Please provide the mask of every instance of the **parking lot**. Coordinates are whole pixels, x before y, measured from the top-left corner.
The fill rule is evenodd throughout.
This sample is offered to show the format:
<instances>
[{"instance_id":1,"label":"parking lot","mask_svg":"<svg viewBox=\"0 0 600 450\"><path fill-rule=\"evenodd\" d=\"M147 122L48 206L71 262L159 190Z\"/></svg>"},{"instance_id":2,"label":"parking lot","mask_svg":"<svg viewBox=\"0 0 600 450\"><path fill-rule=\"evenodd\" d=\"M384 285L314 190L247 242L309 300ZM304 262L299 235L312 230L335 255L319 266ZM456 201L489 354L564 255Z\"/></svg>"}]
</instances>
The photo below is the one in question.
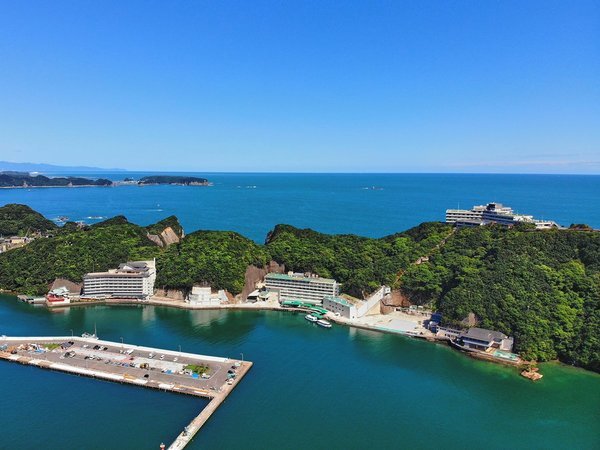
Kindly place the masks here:
<instances>
[{"instance_id":1,"label":"parking lot","mask_svg":"<svg viewBox=\"0 0 600 450\"><path fill-rule=\"evenodd\" d=\"M236 378L239 362L222 358L206 357L185 353L108 342L85 338L73 337L63 341L53 341L33 342L25 340L10 343L10 350L14 354L52 363L59 363L123 376L129 379L138 379L150 383L174 385L184 392L187 388L218 392L226 384L229 378Z\"/></svg>"}]
</instances>

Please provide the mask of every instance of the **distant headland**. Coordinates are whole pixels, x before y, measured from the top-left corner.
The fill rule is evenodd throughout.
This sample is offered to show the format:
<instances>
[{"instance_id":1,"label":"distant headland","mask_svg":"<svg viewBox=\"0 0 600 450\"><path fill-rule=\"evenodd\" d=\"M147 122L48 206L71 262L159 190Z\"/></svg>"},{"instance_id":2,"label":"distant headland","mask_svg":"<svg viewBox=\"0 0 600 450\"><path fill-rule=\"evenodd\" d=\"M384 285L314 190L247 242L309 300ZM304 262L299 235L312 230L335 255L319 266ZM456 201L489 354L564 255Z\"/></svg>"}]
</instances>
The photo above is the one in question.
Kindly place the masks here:
<instances>
[{"instance_id":1,"label":"distant headland","mask_svg":"<svg viewBox=\"0 0 600 450\"><path fill-rule=\"evenodd\" d=\"M110 180L101 178L99 179L91 179L79 177L49 177L42 175L33 175L26 172L5 171L0 173L0 187L5 188L17 188L40 187L74 187L97 186L110 186L114 183Z\"/></svg>"},{"instance_id":2,"label":"distant headland","mask_svg":"<svg viewBox=\"0 0 600 450\"><path fill-rule=\"evenodd\" d=\"M204 178L188 176L169 176L165 175L163 176L148 176L141 178L138 182L138 184L143 185L155 185L159 184L182 185L203 185L209 185L209 181Z\"/></svg>"},{"instance_id":3,"label":"distant headland","mask_svg":"<svg viewBox=\"0 0 600 450\"><path fill-rule=\"evenodd\" d=\"M143 177L138 180L127 178L121 181L114 181L103 178L95 179L69 176L65 177L50 177L39 174L31 174L27 172L9 171L0 171L0 188L26 188L49 187L85 187L133 185L162 185L205 186L210 185L210 182L204 178L187 176L149 176Z\"/></svg>"}]
</instances>

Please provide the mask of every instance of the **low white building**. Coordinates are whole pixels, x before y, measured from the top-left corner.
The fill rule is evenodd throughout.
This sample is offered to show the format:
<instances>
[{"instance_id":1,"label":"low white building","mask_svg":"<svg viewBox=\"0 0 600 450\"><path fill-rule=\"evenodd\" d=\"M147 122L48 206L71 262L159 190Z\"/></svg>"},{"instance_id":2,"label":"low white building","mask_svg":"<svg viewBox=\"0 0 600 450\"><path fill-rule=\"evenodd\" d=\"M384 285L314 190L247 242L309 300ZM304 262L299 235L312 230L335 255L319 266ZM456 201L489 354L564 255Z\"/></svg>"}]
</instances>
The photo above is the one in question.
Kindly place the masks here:
<instances>
[{"instance_id":1,"label":"low white building","mask_svg":"<svg viewBox=\"0 0 600 450\"><path fill-rule=\"evenodd\" d=\"M329 311L339 315L344 318L353 319L357 318L357 309L355 305L348 300L342 297L334 296L326 296L323 301L323 307Z\"/></svg>"},{"instance_id":2,"label":"low white building","mask_svg":"<svg viewBox=\"0 0 600 450\"><path fill-rule=\"evenodd\" d=\"M50 307L53 306L58 306L63 305L70 304L70 294L69 290L65 287L61 287L50 290L45 297L46 299L46 305Z\"/></svg>"},{"instance_id":3,"label":"low white building","mask_svg":"<svg viewBox=\"0 0 600 450\"><path fill-rule=\"evenodd\" d=\"M362 317L379 305L382 299L392 291L388 286L382 286L367 298L363 300L347 298L336 296L328 296L323 299L323 307L329 311L334 313L338 313L342 317L353 319ZM380 312L378 308L376 312Z\"/></svg>"},{"instance_id":4,"label":"low white building","mask_svg":"<svg viewBox=\"0 0 600 450\"><path fill-rule=\"evenodd\" d=\"M133 261L122 264L116 269L112 269L105 272L101 272L89 273L84 276L83 285L83 295L88 298L93 297L133 298L146 299L153 295L154 285L156 278L155 260L147 261Z\"/></svg>"},{"instance_id":5,"label":"low white building","mask_svg":"<svg viewBox=\"0 0 600 450\"><path fill-rule=\"evenodd\" d=\"M223 303L228 301L227 295L224 290L220 290L216 293L213 293L210 287L194 286L191 293L189 295L187 300L190 304L195 305L219 305Z\"/></svg>"}]
</instances>

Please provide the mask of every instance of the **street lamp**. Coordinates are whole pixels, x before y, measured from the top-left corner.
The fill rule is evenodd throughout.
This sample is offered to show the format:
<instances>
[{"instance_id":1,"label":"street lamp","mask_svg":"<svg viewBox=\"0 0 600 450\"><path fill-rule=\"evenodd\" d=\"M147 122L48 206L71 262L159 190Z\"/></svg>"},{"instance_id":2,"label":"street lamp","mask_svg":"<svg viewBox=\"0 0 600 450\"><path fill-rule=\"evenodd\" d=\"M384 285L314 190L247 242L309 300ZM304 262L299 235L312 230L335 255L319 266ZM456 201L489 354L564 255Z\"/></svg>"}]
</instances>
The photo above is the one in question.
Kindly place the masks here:
<instances>
[{"instance_id":1,"label":"street lamp","mask_svg":"<svg viewBox=\"0 0 600 450\"><path fill-rule=\"evenodd\" d=\"M70 329L71 333L71 337L73 337L74 336L73 329Z\"/></svg>"},{"instance_id":2,"label":"street lamp","mask_svg":"<svg viewBox=\"0 0 600 450\"><path fill-rule=\"evenodd\" d=\"M244 357L243 353L240 353L240 354L242 358L242 362L244 362Z\"/></svg>"}]
</instances>

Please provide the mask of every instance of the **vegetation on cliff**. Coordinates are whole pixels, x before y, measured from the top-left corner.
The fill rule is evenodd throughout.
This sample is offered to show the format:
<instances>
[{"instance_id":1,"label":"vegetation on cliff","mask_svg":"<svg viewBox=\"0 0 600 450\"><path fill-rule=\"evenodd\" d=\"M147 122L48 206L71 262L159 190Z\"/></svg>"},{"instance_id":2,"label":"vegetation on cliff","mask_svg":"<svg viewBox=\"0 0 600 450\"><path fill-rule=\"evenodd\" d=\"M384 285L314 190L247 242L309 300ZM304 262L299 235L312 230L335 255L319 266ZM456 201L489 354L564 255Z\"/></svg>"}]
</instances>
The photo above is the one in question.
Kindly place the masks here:
<instances>
[{"instance_id":1,"label":"vegetation on cliff","mask_svg":"<svg viewBox=\"0 0 600 450\"><path fill-rule=\"evenodd\" d=\"M543 361L555 359L600 371L600 234L569 230L535 231L489 226L458 230L428 262L410 267L401 279L401 289L416 304L430 303L438 308L447 324L460 326L469 313L474 313L482 327L501 331L515 337L515 350L525 357Z\"/></svg>"},{"instance_id":2,"label":"vegetation on cliff","mask_svg":"<svg viewBox=\"0 0 600 450\"><path fill-rule=\"evenodd\" d=\"M308 229L299 229L289 225L277 225L267 238L267 249L275 261L285 264L286 269L301 272L312 272L324 277L334 278L342 283L342 291L351 295L361 297L375 290L382 284L396 286L398 274L420 256L427 255L445 238L451 233L451 227L438 223L424 223L408 231L377 239L362 237L354 235L328 235Z\"/></svg>"},{"instance_id":3,"label":"vegetation on cliff","mask_svg":"<svg viewBox=\"0 0 600 450\"><path fill-rule=\"evenodd\" d=\"M169 227L179 236L183 236L183 229L179 222L178 218L176 216L172 215L152 225L146 227L147 231L151 234L160 235L162 231Z\"/></svg>"},{"instance_id":4,"label":"vegetation on cliff","mask_svg":"<svg viewBox=\"0 0 600 450\"><path fill-rule=\"evenodd\" d=\"M246 266L253 265L262 267L268 263L270 257L263 247L235 232L217 231L197 231L188 235L178 244L171 246L161 254L157 262L158 275L156 284L156 288L190 290L193 285L206 283L215 289L225 289L234 294L240 293L244 285Z\"/></svg>"},{"instance_id":5,"label":"vegetation on cliff","mask_svg":"<svg viewBox=\"0 0 600 450\"><path fill-rule=\"evenodd\" d=\"M25 205L13 204L8 204L0 208L0 236L8 236L19 235L17 236L31 235L35 233L45 233L53 231L57 229L57 225L29 207Z\"/></svg>"},{"instance_id":6,"label":"vegetation on cliff","mask_svg":"<svg viewBox=\"0 0 600 450\"><path fill-rule=\"evenodd\" d=\"M161 249L146 237L146 229L128 222L121 216L83 229L72 227L61 229L53 237L36 239L26 246L0 254L0 288L28 294L41 294L47 292L49 284L56 278L64 278L77 282L81 281L85 273L105 270L117 267L120 263L130 260L150 259L158 255Z\"/></svg>"}]
</instances>

